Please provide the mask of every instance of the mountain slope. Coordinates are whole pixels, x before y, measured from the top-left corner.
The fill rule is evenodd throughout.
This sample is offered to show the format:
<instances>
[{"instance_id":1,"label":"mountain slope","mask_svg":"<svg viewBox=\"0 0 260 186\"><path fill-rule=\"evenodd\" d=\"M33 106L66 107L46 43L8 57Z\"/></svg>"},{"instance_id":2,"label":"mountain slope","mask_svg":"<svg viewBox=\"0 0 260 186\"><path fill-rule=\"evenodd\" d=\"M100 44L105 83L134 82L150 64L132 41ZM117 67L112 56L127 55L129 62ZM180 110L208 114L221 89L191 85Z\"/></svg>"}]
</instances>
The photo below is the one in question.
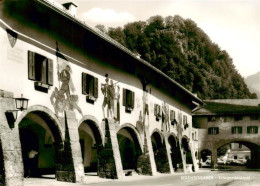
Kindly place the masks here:
<instances>
[{"instance_id":1,"label":"mountain slope","mask_svg":"<svg viewBox=\"0 0 260 186\"><path fill-rule=\"evenodd\" d=\"M260 97L260 72L257 73L249 76L245 79L245 81L250 91L256 93L259 99Z\"/></svg>"}]
</instances>

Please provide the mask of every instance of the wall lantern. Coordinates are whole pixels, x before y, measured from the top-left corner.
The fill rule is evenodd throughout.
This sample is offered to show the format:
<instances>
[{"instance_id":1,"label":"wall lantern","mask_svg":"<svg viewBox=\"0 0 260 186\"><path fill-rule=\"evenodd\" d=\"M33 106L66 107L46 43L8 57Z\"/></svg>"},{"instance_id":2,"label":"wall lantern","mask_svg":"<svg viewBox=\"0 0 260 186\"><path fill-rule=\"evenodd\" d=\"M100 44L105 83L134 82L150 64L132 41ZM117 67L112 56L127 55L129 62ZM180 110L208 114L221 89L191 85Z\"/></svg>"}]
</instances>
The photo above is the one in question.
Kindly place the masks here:
<instances>
[{"instance_id":1,"label":"wall lantern","mask_svg":"<svg viewBox=\"0 0 260 186\"><path fill-rule=\"evenodd\" d=\"M26 110L28 106L28 103L29 99L23 98L23 94L21 94L21 98L14 98L15 100L16 105L16 109L20 110L21 111Z\"/></svg>"},{"instance_id":2,"label":"wall lantern","mask_svg":"<svg viewBox=\"0 0 260 186\"><path fill-rule=\"evenodd\" d=\"M14 128L14 124L17 118L18 113L18 109L19 110L22 111L27 109L28 105L28 103L29 99L23 98L23 96L21 93L21 98L14 98L15 100L16 108L17 110L7 110L5 113L8 124L11 129Z\"/></svg>"}]
</instances>

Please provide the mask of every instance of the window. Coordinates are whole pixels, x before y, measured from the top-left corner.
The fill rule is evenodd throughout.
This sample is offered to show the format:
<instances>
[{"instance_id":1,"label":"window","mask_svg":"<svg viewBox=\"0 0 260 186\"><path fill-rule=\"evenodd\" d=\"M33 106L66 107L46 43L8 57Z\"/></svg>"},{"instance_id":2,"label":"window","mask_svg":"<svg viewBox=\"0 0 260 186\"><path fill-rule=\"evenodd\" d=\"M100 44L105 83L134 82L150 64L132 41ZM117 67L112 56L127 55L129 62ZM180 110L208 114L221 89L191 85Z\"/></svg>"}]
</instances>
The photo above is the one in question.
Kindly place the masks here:
<instances>
[{"instance_id":1,"label":"window","mask_svg":"<svg viewBox=\"0 0 260 186\"><path fill-rule=\"evenodd\" d=\"M242 144L239 143L239 148L241 149L242 148Z\"/></svg>"},{"instance_id":2,"label":"window","mask_svg":"<svg viewBox=\"0 0 260 186\"><path fill-rule=\"evenodd\" d=\"M237 155L234 155L234 159L237 159Z\"/></svg>"},{"instance_id":3,"label":"window","mask_svg":"<svg viewBox=\"0 0 260 186\"><path fill-rule=\"evenodd\" d=\"M91 103L95 103L94 102L98 97L98 78L96 78L88 74L84 73L82 73L82 94L87 95L86 100L87 98L87 102Z\"/></svg>"},{"instance_id":4,"label":"window","mask_svg":"<svg viewBox=\"0 0 260 186\"><path fill-rule=\"evenodd\" d=\"M170 120L172 121L176 119L175 116L175 111L174 110L170 110Z\"/></svg>"},{"instance_id":5,"label":"window","mask_svg":"<svg viewBox=\"0 0 260 186\"><path fill-rule=\"evenodd\" d=\"M134 107L135 93L127 89L123 89L123 106L125 106L125 108L126 112L132 113L130 112L132 111Z\"/></svg>"},{"instance_id":6,"label":"window","mask_svg":"<svg viewBox=\"0 0 260 186\"><path fill-rule=\"evenodd\" d=\"M156 121L159 121L161 117L161 110L160 105L156 104L154 104L154 114L156 117Z\"/></svg>"},{"instance_id":7,"label":"window","mask_svg":"<svg viewBox=\"0 0 260 186\"><path fill-rule=\"evenodd\" d=\"M185 115L183 115L183 125L187 124L187 116Z\"/></svg>"},{"instance_id":8,"label":"window","mask_svg":"<svg viewBox=\"0 0 260 186\"><path fill-rule=\"evenodd\" d=\"M48 92L48 88L53 85L53 61L50 59L46 58L46 57L36 53L29 51L28 52L28 78L31 80L35 81L35 89L44 92Z\"/></svg>"},{"instance_id":9,"label":"window","mask_svg":"<svg viewBox=\"0 0 260 186\"><path fill-rule=\"evenodd\" d=\"M235 115L234 118L235 121L239 121L243 120L243 116L239 115Z\"/></svg>"},{"instance_id":10,"label":"window","mask_svg":"<svg viewBox=\"0 0 260 186\"><path fill-rule=\"evenodd\" d=\"M209 127L208 130L208 134L210 135L214 135L219 134L219 128L217 127Z\"/></svg>"},{"instance_id":11,"label":"window","mask_svg":"<svg viewBox=\"0 0 260 186\"><path fill-rule=\"evenodd\" d=\"M250 134L257 134L258 132L258 126L248 126L247 129L247 133Z\"/></svg>"},{"instance_id":12,"label":"window","mask_svg":"<svg viewBox=\"0 0 260 186\"><path fill-rule=\"evenodd\" d=\"M232 127L231 129L232 131L231 130L232 134L242 134L242 127L240 126L235 126L237 127Z\"/></svg>"}]
</instances>

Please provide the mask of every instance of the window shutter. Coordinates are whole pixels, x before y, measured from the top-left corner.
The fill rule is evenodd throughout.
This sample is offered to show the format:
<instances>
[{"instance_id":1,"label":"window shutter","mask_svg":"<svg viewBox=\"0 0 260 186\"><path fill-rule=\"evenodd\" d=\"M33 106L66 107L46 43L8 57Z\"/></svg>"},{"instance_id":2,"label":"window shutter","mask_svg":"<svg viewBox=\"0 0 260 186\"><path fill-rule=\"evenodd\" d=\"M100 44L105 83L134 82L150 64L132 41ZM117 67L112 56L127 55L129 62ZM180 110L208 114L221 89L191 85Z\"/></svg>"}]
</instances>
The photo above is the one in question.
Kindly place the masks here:
<instances>
[{"instance_id":1,"label":"window shutter","mask_svg":"<svg viewBox=\"0 0 260 186\"><path fill-rule=\"evenodd\" d=\"M98 78L94 78L94 97L97 98L98 98Z\"/></svg>"},{"instance_id":2,"label":"window shutter","mask_svg":"<svg viewBox=\"0 0 260 186\"><path fill-rule=\"evenodd\" d=\"M239 127L239 134L242 134L242 127Z\"/></svg>"},{"instance_id":3,"label":"window shutter","mask_svg":"<svg viewBox=\"0 0 260 186\"><path fill-rule=\"evenodd\" d=\"M131 104L132 108L134 108L135 102L135 92L131 92L132 99Z\"/></svg>"},{"instance_id":4,"label":"window shutter","mask_svg":"<svg viewBox=\"0 0 260 186\"><path fill-rule=\"evenodd\" d=\"M174 111L172 109L170 112L170 121L173 121L175 119L174 116Z\"/></svg>"},{"instance_id":5,"label":"window shutter","mask_svg":"<svg viewBox=\"0 0 260 186\"><path fill-rule=\"evenodd\" d=\"M28 78L31 80L35 80L35 53L30 51L28 51Z\"/></svg>"},{"instance_id":6,"label":"window shutter","mask_svg":"<svg viewBox=\"0 0 260 186\"><path fill-rule=\"evenodd\" d=\"M88 93L86 92L87 86L86 88L87 82L87 74L86 73L82 73L82 94L86 95Z\"/></svg>"},{"instance_id":7,"label":"window shutter","mask_svg":"<svg viewBox=\"0 0 260 186\"><path fill-rule=\"evenodd\" d=\"M122 96L123 100L123 106L126 106L126 89L123 89L123 98Z\"/></svg>"},{"instance_id":8,"label":"window shutter","mask_svg":"<svg viewBox=\"0 0 260 186\"><path fill-rule=\"evenodd\" d=\"M156 117L157 113L157 104L154 104L154 114Z\"/></svg>"},{"instance_id":9,"label":"window shutter","mask_svg":"<svg viewBox=\"0 0 260 186\"><path fill-rule=\"evenodd\" d=\"M157 105L157 115L160 115L160 105Z\"/></svg>"},{"instance_id":10,"label":"window shutter","mask_svg":"<svg viewBox=\"0 0 260 186\"><path fill-rule=\"evenodd\" d=\"M257 135L258 131L258 126L256 126L255 128L255 132Z\"/></svg>"},{"instance_id":11,"label":"window shutter","mask_svg":"<svg viewBox=\"0 0 260 186\"><path fill-rule=\"evenodd\" d=\"M52 86L53 84L53 60L49 59L48 60L48 65L47 63L48 67L48 74L47 83Z\"/></svg>"}]
</instances>

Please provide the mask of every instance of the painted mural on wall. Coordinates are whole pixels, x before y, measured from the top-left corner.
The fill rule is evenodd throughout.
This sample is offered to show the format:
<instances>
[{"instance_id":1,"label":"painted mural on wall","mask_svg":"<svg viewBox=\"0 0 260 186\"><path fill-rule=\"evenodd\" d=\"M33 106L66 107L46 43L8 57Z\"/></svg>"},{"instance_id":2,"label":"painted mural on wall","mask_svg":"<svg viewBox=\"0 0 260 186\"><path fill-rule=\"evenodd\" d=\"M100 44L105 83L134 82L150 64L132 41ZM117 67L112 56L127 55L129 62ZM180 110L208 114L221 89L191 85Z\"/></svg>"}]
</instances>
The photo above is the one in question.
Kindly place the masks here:
<instances>
[{"instance_id":1,"label":"painted mural on wall","mask_svg":"<svg viewBox=\"0 0 260 186\"><path fill-rule=\"evenodd\" d=\"M143 122L142 111L140 110L138 121L137 120L136 125L137 131L140 133L138 134L142 134L144 129Z\"/></svg>"},{"instance_id":2,"label":"painted mural on wall","mask_svg":"<svg viewBox=\"0 0 260 186\"><path fill-rule=\"evenodd\" d=\"M143 97L144 111L144 122L145 124L146 120L149 126L149 94L147 89L146 91L144 91ZM147 120L146 119L147 117Z\"/></svg>"},{"instance_id":3,"label":"painted mural on wall","mask_svg":"<svg viewBox=\"0 0 260 186\"><path fill-rule=\"evenodd\" d=\"M105 74L105 83L102 83L101 85L101 89L102 93L104 96L104 98L102 106L103 118L106 119L104 118L114 119L115 122L118 123L120 122L120 86L116 84L119 82L114 83L113 80L108 78L108 74Z\"/></svg>"},{"instance_id":4,"label":"painted mural on wall","mask_svg":"<svg viewBox=\"0 0 260 186\"><path fill-rule=\"evenodd\" d=\"M58 83L58 87L55 87L54 90L51 95L50 99L55 111L56 116L57 115L61 114L66 110L72 110L76 109L83 116L81 108L78 106L78 102L79 98L78 95L72 93L75 93L75 88L71 78L72 70L70 65L67 59L60 53L58 49L57 49L56 53L57 57L57 69Z\"/></svg>"},{"instance_id":5,"label":"painted mural on wall","mask_svg":"<svg viewBox=\"0 0 260 186\"><path fill-rule=\"evenodd\" d=\"M170 132L170 128L169 115L169 105L164 101L162 104L162 130L165 131Z\"/></svg>"},{"instance_id":6,"label":"painted mural on wall","mask_svg":"<svg viewBox=\"0 0 260 186\"><path fill-rule=\"evenodd\" d=\"M182 115L181 111L178 112L178 116L177 131L178 139L181 140L182 138L183 129L182 124Z\"/></svg>"}]
</instances>

